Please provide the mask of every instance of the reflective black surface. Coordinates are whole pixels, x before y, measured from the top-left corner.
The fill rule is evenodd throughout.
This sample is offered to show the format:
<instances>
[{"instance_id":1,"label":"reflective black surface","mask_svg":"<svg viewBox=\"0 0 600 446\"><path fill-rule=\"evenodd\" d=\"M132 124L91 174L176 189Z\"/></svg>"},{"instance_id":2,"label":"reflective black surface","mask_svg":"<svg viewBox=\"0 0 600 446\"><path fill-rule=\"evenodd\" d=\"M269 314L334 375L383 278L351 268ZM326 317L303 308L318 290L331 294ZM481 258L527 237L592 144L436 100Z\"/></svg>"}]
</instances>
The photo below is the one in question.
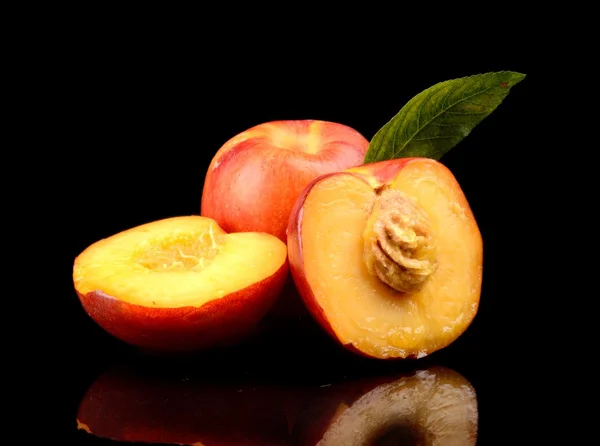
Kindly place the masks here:
<instances>
[{"instance_id":1,"label":"reflective black surface","mask_svg":"<svg viewBox=\"0 0 600 446\"><path fill-rule=\"evenodd\" d=\"M478 413L475 392L465 378L450 369L436 368L420 369L412 373L388 375L376 378L333 382L320 385L289 385L263 380L224 381L173 371L167 376L150 372L141 365L119 364L104 372L90 387L84 396L78 410L77 425L79 429L97 437L117 440L187 444L312 445L316 444L351 445L357 444L380 445L397 444L401 439L408 444L432 444L434 440L442 444L462 445L475 444L477 431Z\"/></svg>"}]
</instances>

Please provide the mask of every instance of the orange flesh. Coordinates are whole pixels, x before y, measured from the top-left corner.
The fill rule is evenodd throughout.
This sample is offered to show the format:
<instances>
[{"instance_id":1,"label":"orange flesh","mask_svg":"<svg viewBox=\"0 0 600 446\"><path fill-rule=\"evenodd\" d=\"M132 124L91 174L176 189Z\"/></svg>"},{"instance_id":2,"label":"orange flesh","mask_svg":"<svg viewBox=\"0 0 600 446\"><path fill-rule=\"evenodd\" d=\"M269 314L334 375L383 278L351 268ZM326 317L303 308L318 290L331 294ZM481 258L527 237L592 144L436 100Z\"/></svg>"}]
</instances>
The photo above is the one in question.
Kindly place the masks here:
<instances>
[{"instance_id":1,"label":"orange flesh","mask_svg":"<svg viewBox=\"0 0 600 446\"><path fill-rule=\"evenodd\" d=\"M420 291L410 294L403 294L389 287L367 271L363 259L363 234L376 194L372 186L353 175L339 175L328 177L313 188L304 204L302 226L302 245L306 276L316 299L337 336L345 344L352 344L359 350L374 357L422 357L451 343L465 330L475 316L478 306L482 273L482 245L480 233L463 194L453 177L443 166L425 161L415 161L401 170L391 187L402 191L418 203L427 213L437 237L437 255L439 266Z\"/></svg>"},{"instance_id":2,"label":"orange flesh","mask_svg":"<svg viewBox=\"0 0 600 446\"><path fill-rule=\"evenodd\" d=\"M125 302L151 307L173 308L187 306L200 306L209 301L220 298L258 282L274 274L286 261L287 247L278 238L264 233L237 233L227 234L211 219L198 216L168 218L134 228L97 242L86 249L75 261L73 277L76 289L83 294L98 290Z\"/></svg>"}]
</instances>

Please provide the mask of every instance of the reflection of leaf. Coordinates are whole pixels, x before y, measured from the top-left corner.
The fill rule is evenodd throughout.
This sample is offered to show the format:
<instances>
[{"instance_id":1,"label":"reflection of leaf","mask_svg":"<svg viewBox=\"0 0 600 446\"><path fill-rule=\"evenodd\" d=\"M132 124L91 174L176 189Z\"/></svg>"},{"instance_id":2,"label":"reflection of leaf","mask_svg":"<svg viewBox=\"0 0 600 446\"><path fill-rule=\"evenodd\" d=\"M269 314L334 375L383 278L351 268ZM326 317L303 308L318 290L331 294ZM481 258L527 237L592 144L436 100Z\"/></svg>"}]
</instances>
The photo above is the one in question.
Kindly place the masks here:
<instances>
[{"instance_id":1,"label":"reflection of leaf","mask_svg":"<svg viewBox=\"0 0 600 446\"><path fill-rule=\"evenodd\" d=\"M368 163L404 157L423 157L438 159L458 143L502 102L512 87L525 78L524 74L506 71L481 74L441 82L416 95L383 127L376 133L371 142L364 161Z\"/></svg>"}]
</instances>

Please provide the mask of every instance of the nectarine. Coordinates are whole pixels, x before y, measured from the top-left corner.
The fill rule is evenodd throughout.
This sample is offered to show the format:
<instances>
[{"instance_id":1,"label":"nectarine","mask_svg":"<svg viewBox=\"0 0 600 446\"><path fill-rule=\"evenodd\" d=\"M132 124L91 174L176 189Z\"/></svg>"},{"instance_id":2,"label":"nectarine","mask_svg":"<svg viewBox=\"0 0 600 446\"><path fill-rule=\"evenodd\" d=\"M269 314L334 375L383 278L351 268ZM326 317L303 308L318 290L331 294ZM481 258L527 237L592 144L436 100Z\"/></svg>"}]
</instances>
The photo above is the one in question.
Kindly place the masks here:
<instances>
[{"instance_id":1,"label":"nectarine","mask_svg":"<svg viewBox=\"0 0 600 446\"><path fill-rule=\"evenodd\" d=\"M199 216L169 218L135 227L92 244L75 259L73 270L74 287L86 312L107 332L128 343L147 349L159 351L185 351L236 342L248 334L273 305L281 291L286 280L288 269L286 245L274 236L263 233L226 233L211 219Z\"/></svg>"},{"instance_id":2,"label":"nectarine","mask_svg":"<svg viewBox=\"0 0 600 446\"><path fill-rule=\"evenodd\" d=\"M376 358L392 358L423 357L448 345L459 337L471 323L478 309L482 277L482 241L479 229L465 196L453 175L443 164L427 158L405 158L369 164L322 176L308 185L296 203L290 219L288 231L288 253L292 275L300 294L314 317L334 338L353 351Z\"/></svg>"},{"instance_id":3,"label":"nectarine","mask_svg":"<svg viewBox=\"0 0 600 446\"><path fill-rule=\"evenodd\" d=\"M201 215L212 218L227 232L257 231L273 234L286 243L286 230L291 210L302 189L311 181L321 175L360 165L364 159L369 143L359 132L343 124L316 120L286 120L264 123L253 127L233 137L222 146L214 156L206 174L201 202Z\"/></svg>"}]
</instances>

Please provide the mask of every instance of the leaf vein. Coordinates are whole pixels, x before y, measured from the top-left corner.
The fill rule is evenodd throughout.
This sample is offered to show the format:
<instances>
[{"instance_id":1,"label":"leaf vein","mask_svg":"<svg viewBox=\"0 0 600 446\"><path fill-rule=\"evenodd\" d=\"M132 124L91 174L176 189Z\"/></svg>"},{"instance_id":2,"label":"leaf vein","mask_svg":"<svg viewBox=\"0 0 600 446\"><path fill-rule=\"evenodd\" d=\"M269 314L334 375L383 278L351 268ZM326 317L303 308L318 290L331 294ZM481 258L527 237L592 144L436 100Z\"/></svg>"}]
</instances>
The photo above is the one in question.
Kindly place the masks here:
<instances>
[{"instance_id":1,"label":"leaf vein","mask_svg":"<svg viewBox=\"0 0 600 446\"><path fill-rule=\"evenodd\" d=\"M466 103L482 107L489 108L493 108L493 106L489 104L486 104L470 100L465 100Z\"/></svg>"},{"instance_id":2,"label":"leaf vein","mask_svg":"<svg viewBox=\"0 0 600 446\"><path fill-rule=\"evenodd\" d=\"M435 140L436 139L449 139L458 137L462 137L465 135L459 134L453 134L449 135L439 135L427 137L417 138L412 139L415 141Z\"/></svg>"},{"instance_id":3,"label":"leaf vein","mask_svg":"<svg viewBox=\"0 0 600 446\"><path fill-rule=\"evenodd\" d=\"M436 114L423 126L418 130L401 146L399 150L394 150L395 154L402 152L407 145L412 141L416 135L420 133L421 129L425 127L441 115L447 112L454 114L460 114L455 112L449 112L448 110L471 98L491 89L493 87L488 87L470 95L459 100L451 106L442 109ZM489 112L485 111L487 112L467 113L468 114L486 114Z\"/></svg>"},{"instance_id":4,"label":"leaf vein","mask_svg":"<svg viewBox=\"0 0 600 446\"><path fill-rule=\"evenodd\" d=\"M461 85L457 83L454 87L450 89L450 90L444 98L442 102L442 108L445 108L448 100L450 96L455 93L457 89L461 87Z\"/></svg>"},{"instance_id":5,"label":"leaf vein","mask_svg":"<svg viewBox=\"0 0 600 446\"><path fill-rule=\"evenodd\" d=\"M447 111L446 113L454 115L476 115L487 114L488 112L489 111L473 112L459 112Z\"/></svg>"},{"instance_id":6,"label":"leaf vein","mask_svg":"<svg viewBox=\"0 0 600 446\"><path fill-rule=\"evenodd\" d=\"M372 137L364 162L370 162L407 156L425 156L436 160L461 140L501 103L512 87L524 78L524 74L506 71L484 73L450 80L438 83L414 97Z\"/></svg>"}]
</instances>

